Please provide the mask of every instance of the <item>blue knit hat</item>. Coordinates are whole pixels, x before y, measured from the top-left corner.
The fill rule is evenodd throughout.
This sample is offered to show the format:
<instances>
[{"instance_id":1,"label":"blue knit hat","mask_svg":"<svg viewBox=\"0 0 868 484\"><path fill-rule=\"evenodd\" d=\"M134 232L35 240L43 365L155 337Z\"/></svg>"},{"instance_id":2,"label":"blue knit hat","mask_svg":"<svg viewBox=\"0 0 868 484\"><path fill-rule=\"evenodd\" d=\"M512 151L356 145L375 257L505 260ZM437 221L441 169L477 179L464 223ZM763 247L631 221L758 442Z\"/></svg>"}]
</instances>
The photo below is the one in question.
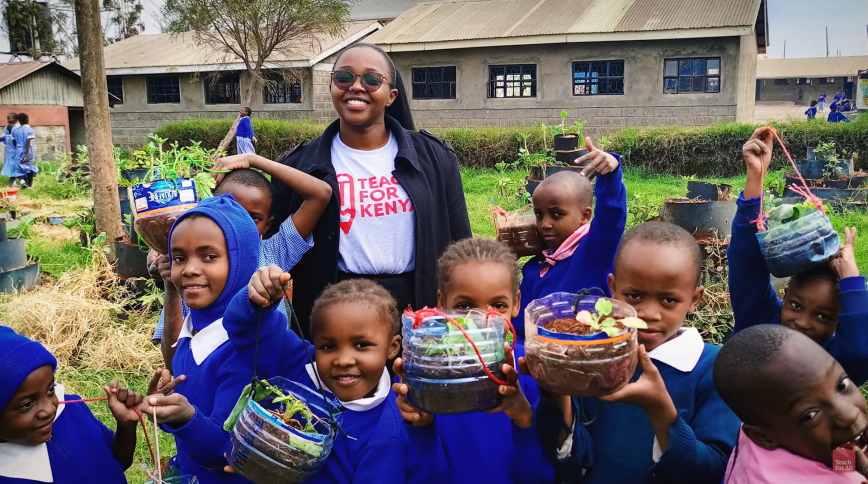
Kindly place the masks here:
<instances>
[{"instance_id":1,"label":"blue knit hat","mask_svg":"<svg viewBox=\"0 0 868 484\"><path fill-rule=\"evenodd\" d=\"M207 307L199 310L191 309L190 313L194 331L200 331L215 321L223 317L226 308L233 297L243 288L247 286L252 276L258 268L259 247L260 237L253 219L235 199L230 193L202 200L197 207L186 212L175 221L169 235L169 254L171 254L171 244L172 234L183 220L194 214L198 214L212 219L221 229L225 238L228 252L230 269L225 287L216 301Z\"/></svg>"},{"instance_id":2,"label":"blue knit hat","mask_svg":"<svg viewBox=\"0 0 868 484\"><path fill-rule=\"evenodd\" d=\"M52 371L56 370L57 362L54 356L39 343L17 333L7 326L0 326L0 410L5 408L12 396L33 371L46 365L51 365Z\"/></svg>"}]
</instances>

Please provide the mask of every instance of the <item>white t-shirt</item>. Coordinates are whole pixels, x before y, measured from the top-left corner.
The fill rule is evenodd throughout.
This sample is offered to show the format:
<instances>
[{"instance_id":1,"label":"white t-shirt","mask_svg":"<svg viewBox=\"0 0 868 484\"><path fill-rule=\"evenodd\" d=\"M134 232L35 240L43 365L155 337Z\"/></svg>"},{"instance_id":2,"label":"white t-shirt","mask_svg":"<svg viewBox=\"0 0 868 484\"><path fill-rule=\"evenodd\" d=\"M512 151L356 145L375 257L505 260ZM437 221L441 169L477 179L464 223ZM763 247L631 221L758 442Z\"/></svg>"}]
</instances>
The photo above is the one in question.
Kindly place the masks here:
<instances>
[{"instance_id":1,"label":"white t-shirt","mask_svg":"<svg viewBox=\"0 0 868 484\"><path fill-rule=\"evenodd\" d=\"M338 135L334 136L331 148L331 156L340 191L340 248L339 269L344 272L359 274L398 274L415 270L415 216L413 204L406 192L393 175L398 147L396 139L391 134L387 143L383 148L370 151L356 150L345 145Z\"/></svg>"}]
</instances>

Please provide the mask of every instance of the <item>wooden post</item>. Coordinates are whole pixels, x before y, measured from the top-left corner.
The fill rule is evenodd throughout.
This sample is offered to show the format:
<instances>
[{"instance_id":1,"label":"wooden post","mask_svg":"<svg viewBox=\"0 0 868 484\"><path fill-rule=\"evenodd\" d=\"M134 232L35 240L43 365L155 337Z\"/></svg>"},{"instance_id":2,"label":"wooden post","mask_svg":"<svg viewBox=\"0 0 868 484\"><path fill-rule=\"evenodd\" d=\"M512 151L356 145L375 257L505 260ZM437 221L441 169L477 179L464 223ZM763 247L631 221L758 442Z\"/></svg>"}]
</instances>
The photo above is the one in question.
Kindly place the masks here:
<instances>
[{"instance_id":1,"label":"wooden post","mask_svg":"<svg viewBox=\"0 0 868 484\"><path fill-rule=\"evenodd\" d=\"M106 243L110 250L109 260L115 261L114 240L122 234L119 196L117 191L118 179L114 163L109 112L108 94L104 63L103 36L100 15L100 0L75 0L76 23L80 56L81 82L84 105L84 119L88 152L90 163L96 225L96 233L104 232L106 236Z\"/></svg>"}]
</instances>

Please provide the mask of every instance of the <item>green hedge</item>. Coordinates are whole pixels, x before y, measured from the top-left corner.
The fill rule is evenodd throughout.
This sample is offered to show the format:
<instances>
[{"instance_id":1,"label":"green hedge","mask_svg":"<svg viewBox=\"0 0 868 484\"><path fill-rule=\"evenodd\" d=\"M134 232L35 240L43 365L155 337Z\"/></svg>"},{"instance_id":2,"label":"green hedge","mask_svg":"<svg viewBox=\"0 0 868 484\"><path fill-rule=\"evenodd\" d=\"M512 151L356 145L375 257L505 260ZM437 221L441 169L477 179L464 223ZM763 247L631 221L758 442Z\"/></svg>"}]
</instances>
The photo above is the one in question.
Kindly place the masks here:
<instances>
[{"instance_id":1,"label":"green hedge","mask_svg":"<svg viewBox=\"0 0 868 484\"><path fill-rule=\"evenodd\" d=\"M741 148L757 125L721 123L706 127L688 127L672 126L649 128L629 128L607 135L610 142L607 150L623 154L625 165L644 168L651 172L701 176L730 176L742 172ZM452 144L461 166L477 168L492 167L500 161L511 162L516 160L521 143L520 134L531 135L528 142L530 151L542 150L542 133L537 127L519 128L445 128L432 130L435 134ZM794 158L802 158L807 147L822 142L834 141L839 149L846 153L868 153L868 115L863 115L854 123L834 124L823 121L774 123ZM321 134L326 125L305 121L291 122L253 118L252 122L259 141L257 151L264 156L273 159L304 141L310 141ZM231 124L230 120L196 119L163 125L156 132L162 137L185 145L191 140L201 141L204 147L212 148L218 145ZM774 164L780 168L787 162L782 150L776 146Z\"/></svg>"}]
</instances>

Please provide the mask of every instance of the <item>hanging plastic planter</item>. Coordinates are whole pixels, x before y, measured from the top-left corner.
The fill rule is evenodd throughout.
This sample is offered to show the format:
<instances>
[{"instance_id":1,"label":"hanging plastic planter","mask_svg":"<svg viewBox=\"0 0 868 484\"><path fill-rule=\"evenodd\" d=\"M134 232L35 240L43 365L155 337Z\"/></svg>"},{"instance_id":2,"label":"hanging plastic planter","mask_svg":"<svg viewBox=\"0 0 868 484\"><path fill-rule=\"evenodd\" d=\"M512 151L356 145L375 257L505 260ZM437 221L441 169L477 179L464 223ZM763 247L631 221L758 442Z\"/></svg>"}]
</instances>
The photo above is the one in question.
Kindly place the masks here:
<instances>
[{"instance_id":1,"label":"hanging plastic planter","mask_svg":"<svg viewBox=\"0 0 868 484\"><path fill-rule=\"evenodd\" d=\"M294 484L307 480L322 468L332 448L335 437L335 423L326 409L328 405L323 396L305 386L279 377L268 379L265 385L258 385L253 398L247 398L250 392L248 388L225 426L231 428L230 438L231 446L227 458L233 469L255 484L287 483Z\"/></svg>"},{"instance_id":2,"label":"hanging plastic planter","mask_svg":"<svg viewBox=\"0 0 868 484\"><path fill-rule=\"evenodd\" d=\"M802 185L792 184L789 189L798 195L802 196L807 200L801 203L779 205L767 213L761 213L757 221L757 237L762 255L771 274L779 278L788 277L821 265L836 255L840 246L839 237L825 211L821 200L812 192L776 131L772 130L776 139L783 149Z\"/></svg>"},{"instance_id":3,"label":"hanging plastic planter","mask_svg":"<svg viewBox=\"0 0 868 484\"><path fill-rule=\"evenodd\" d=\"M135 229L147 245L159 253L165 255L168 251L168 237L171 228L177 218L187 211L197 206L198 200L195 182L191 179L180 178L173 180L158 180L151 183L134 185L132 189L133 205L135 216Z\"/></svg>"},{"instance_id":4,"label":"hanging plastic planter","mask_svg":"<svg viewBox=\"0 0 868 484\"><path fill-rule=\"evenodd\" d=\"M525 313L525 353L529 371L540 386L553 392L578 397L595 397L612 393L627 384L635 371L637 360L637 329L646 327L645 323L636 318L636 311L629 304L598 296L561 292L530 302Z\"/></svg>"},{"instance_id":5,"label":"hanging plastic planter","mask_svg":"<svg viewBox=\"0 0 868 484\"><path fill-rule=\"evenodd\" d=\"M522 209L508 212L499 207L493 207L493 216L497 240L506 244L519 257L538 255L547 248L537 229L535 216L531 204Z\"/></svg>"},{"instance_id":6,"label":"hanging plastic planter","mask_svg":"<svg viewBox=\"0 0 868 484\"><path fill-rule=\"evenodd\" d=\"M403 316L403 357L405 372L404 381L409 387L408 399L410 404L426 412L436 414L454 414L484 411L495 407L501 403L502 397L498 391L498 386L505 383L505 376L502 372L502 364L507 363L504 352L505 328L508 323L497 311L491 311L487 314L478 310L464 311L442 311L427 308L414 312L408 309Z\"/></svg>"}]
</instances>

